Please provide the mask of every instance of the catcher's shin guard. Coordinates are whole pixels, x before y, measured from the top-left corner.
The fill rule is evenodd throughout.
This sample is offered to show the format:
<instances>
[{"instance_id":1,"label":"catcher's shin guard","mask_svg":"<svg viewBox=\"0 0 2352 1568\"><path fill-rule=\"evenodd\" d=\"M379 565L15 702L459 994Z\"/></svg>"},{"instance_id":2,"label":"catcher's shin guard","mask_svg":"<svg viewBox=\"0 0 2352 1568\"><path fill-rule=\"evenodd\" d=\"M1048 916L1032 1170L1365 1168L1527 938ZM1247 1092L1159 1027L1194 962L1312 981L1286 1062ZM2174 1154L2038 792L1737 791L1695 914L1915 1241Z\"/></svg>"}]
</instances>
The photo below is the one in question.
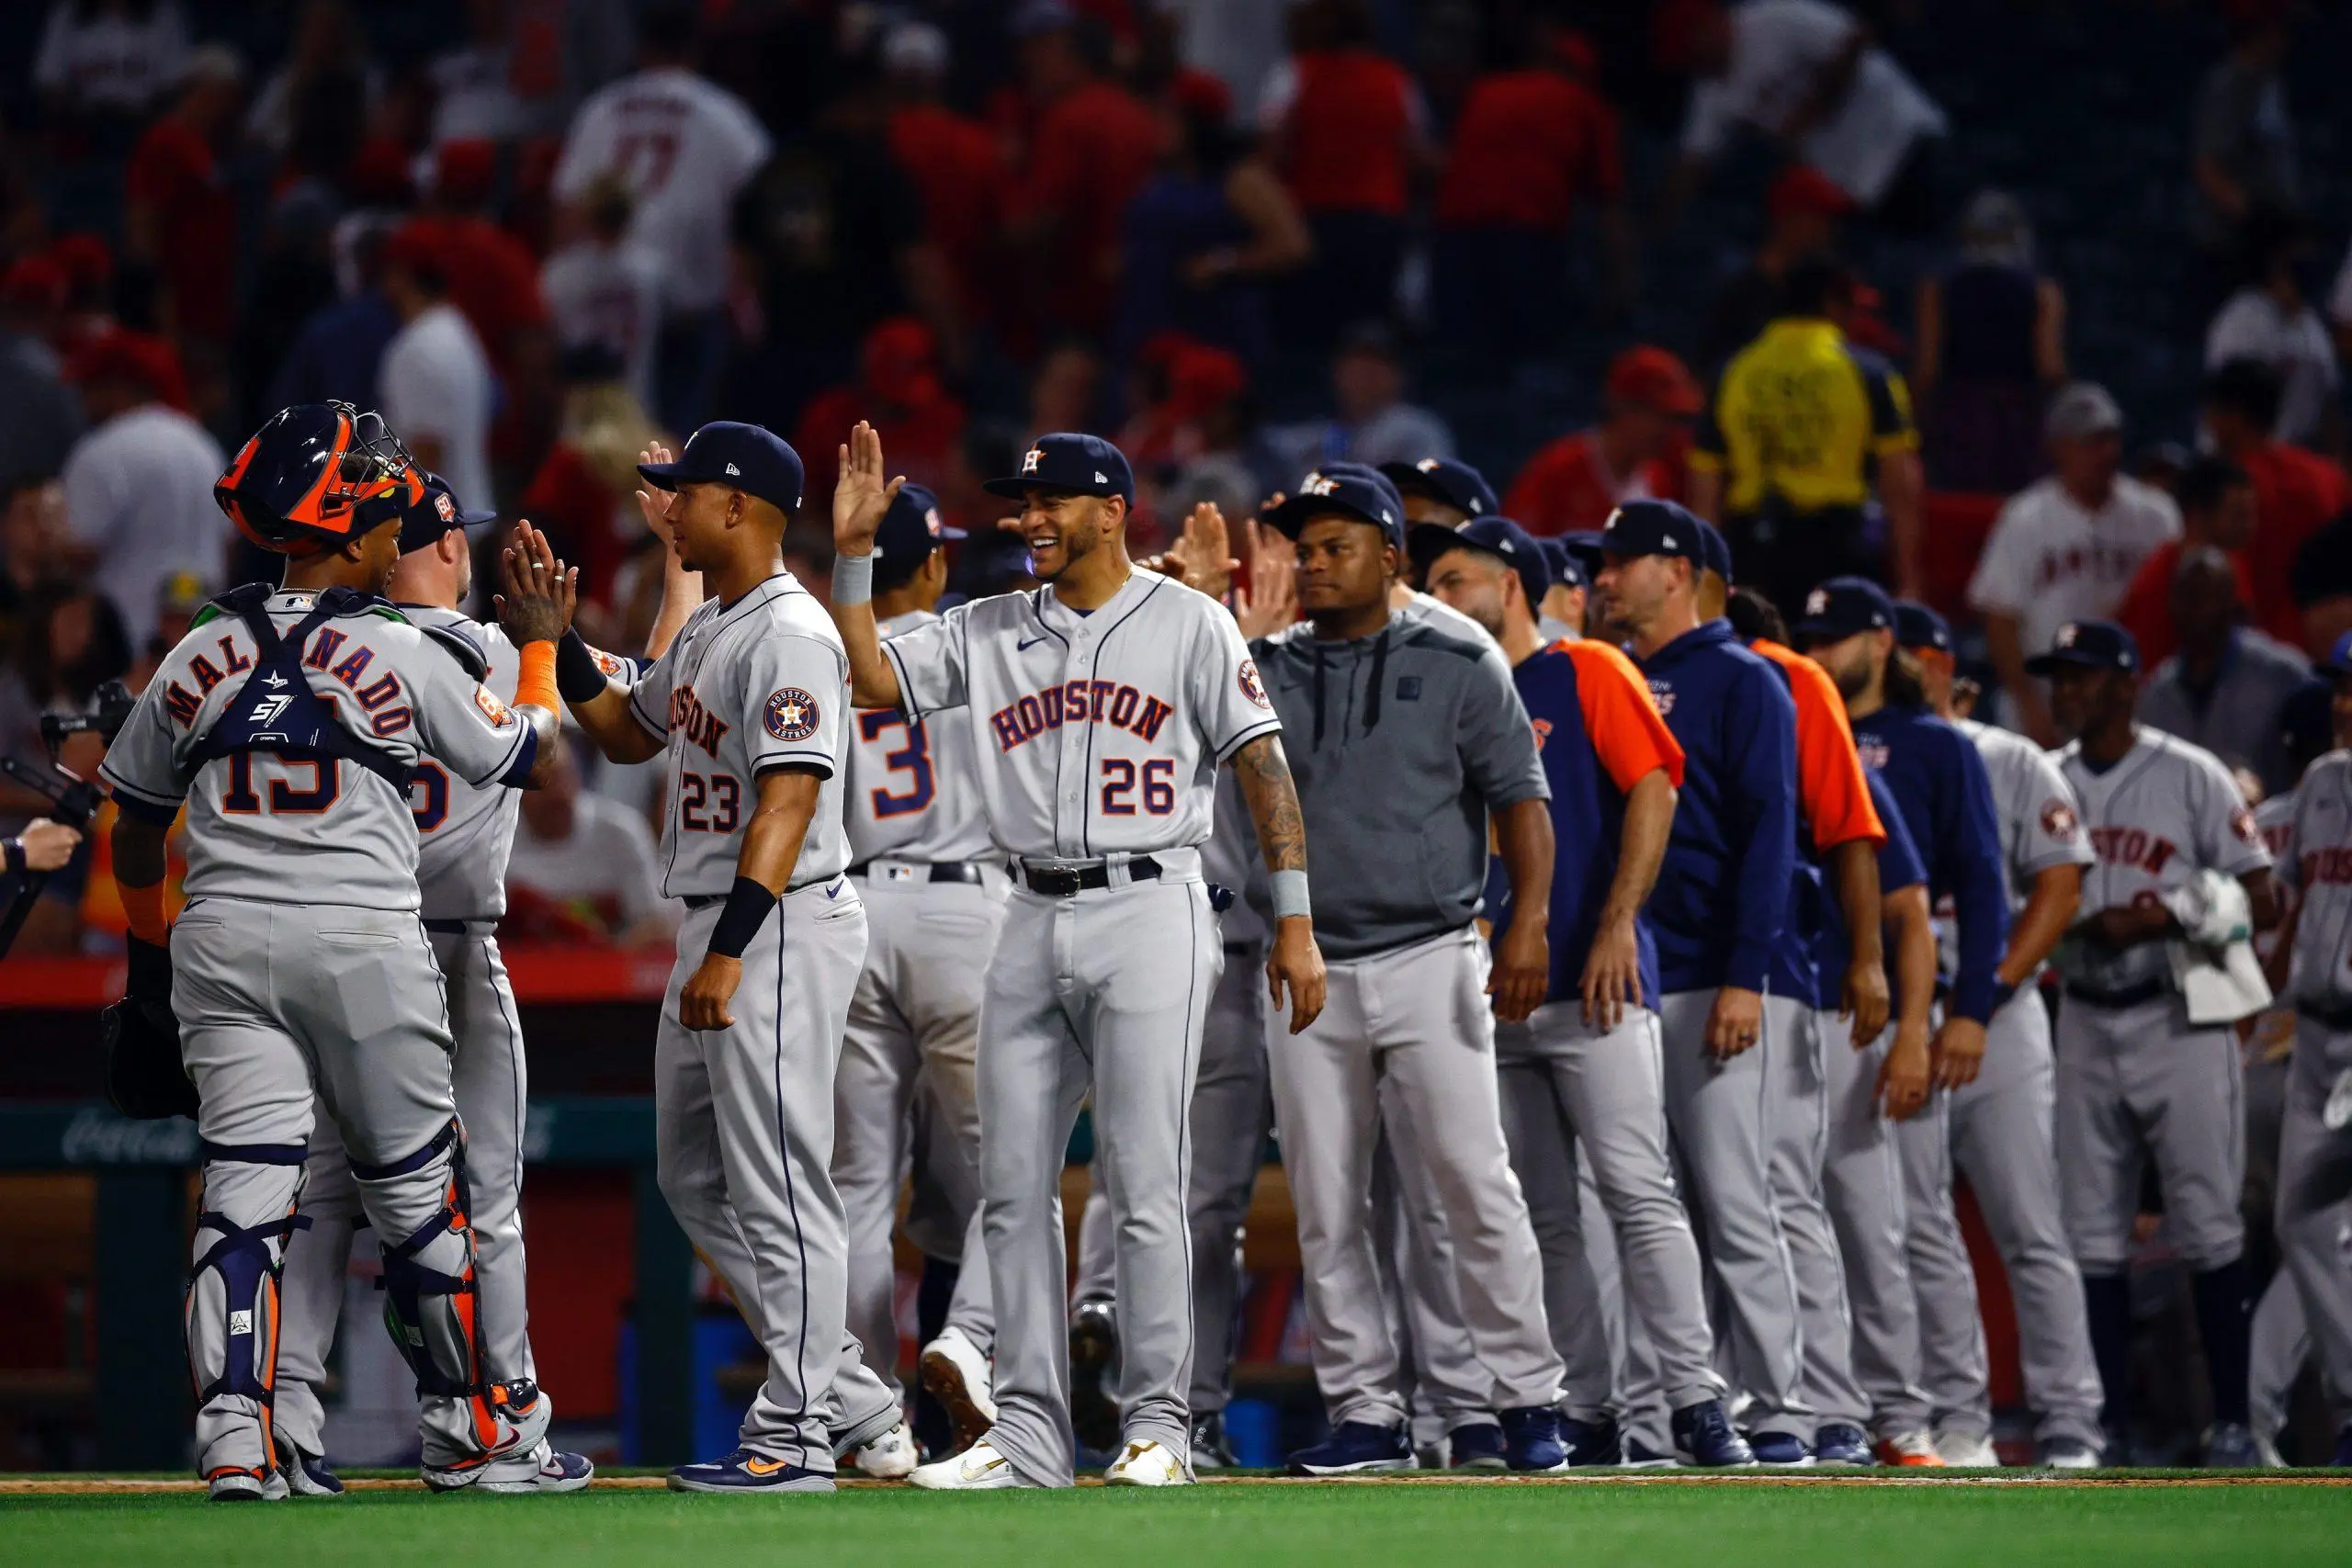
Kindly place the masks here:
<instances>
[{"instance_id":1,"label":"catcher's shin guard","mask_svg":"<svg viewBox=\"0 0 2352 1568\"><path fill-rule=\"evenodd\" d=\"M278 1284L285 1251L292 1232L307 1224L298 1214L307 1150L300 1144L226 1145L203 1143L205 1173L185 1309L187 1344L198 1405L198 1472L208 1480L242 1473L266 1482L275 1464L273 1424L278 1335Z\"/></svg>"},{"instance_id":2,"label":"catcher's shin guard","mask_svg":"<svg viewBox=\"0 0 2352 1568\"><path fill-rule=\"evenodd\" d=\"M469 1220L462 1131L454 1118L424 1147L400 1160L383 1166L351 1165L363 1194L371 1198L412 1197L406 1190L421 1182L439 1190L437 1212L399 1240L397 1232L379 1228L386 1325L401 1355L415 1373L419 1395L468 1399L481 1391L483 1382L478 1341L474 1244Z\"/></svg>"}]
</instances>

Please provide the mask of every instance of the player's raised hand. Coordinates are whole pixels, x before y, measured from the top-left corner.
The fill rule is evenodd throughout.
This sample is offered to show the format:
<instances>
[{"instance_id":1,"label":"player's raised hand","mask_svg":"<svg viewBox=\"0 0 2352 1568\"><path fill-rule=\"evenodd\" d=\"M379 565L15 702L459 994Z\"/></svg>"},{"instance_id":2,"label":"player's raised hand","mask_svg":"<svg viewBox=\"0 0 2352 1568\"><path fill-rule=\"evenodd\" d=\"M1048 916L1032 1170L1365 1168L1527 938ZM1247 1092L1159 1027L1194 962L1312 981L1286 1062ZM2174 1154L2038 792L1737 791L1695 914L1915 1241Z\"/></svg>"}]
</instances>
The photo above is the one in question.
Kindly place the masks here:
<instances>
[{"instance_id":1,"label":"player's raised hand","mask_svg":"<svg viewBox=\"0 0 2352 1568\"><path fill-rule=\"evenodd\" d=\"M741 980L741 960L708 952L680 993L680 1019L684 1028L701 1031L729 1028L734 1023L729 1005Z\"/></svg>"},{"instance_id":2,"label":"player's raised hand","mask_svg":"<svg viewBox=\"0 0 2352 1568\"><path fill-rule=\"evenodd\" d=\"M887 479L880 436L868 422L861 421L852 431L849 441L839 448L839 476L833 500L834 536L837 551L852 557L870 556L877 529L891 502L906 481L903 476Z\"/></svg>"},{"instance_id":3,"label":"player's raised hand","mask_svg":"<svg viewBox=\"0 0 2352 1568\"><path fill-rule=\"evenodd\" d=\"M1235 591L1235 615L1241 632L1248 640L1271 636L1289 626L1296 619L1296 575L1295 552L1278 532L1261 526L1257 519L1245 520L1244 531L1250 548L1247 585Z\"/></svg>"},{"instance_id":4,"label":"player's raised hand","mask_svg":"<svg viewBox=\"0 0 2352 1568\"><path fill-rule=\"evenodd\" d=\"M1198 591L1221 600L1230 588L1242 562L1231 556L1229 532L1221 510L1213 502L1204 502L1192 508L1179 539L1166 551L1163 558L1174 567L1169 573Z\"/></svg>"},{"instance_id":5,"label":"player's raised hand","mask_svg":"<svg viewBox=\"0 0 2352 1568\"><path fill-rule=\"evenodd\" d=\"M518 646L528 641L557 641L571 626L577 598L577 572L557 558L545 534L523 520L517 524L510 544L502 550L500 574L502 592L492 598L497 617L508 638Z\"/></svg>"},{"instance_id":6,"label":"player's raised hand","mask_svg":"<svg viewBox=\"0 0 2352 1568\"><path fill-rule=\"evenodd\" d=\"M667 522L668 512L674 499L674 492L647 484L636 490L634 493L643 520L650 532L674 550L675 543ZM674 454L664 445L655 441L640 451L639 460L640 464L666 464L674 461Z\"/></svg>"},{"instance_id":7,"label":"player's raised hand","mask_svg":"<svg viewBox=\"0 0 2352 1568\"><path fill-rule=\"evenodd\" d=\"M1296 1035L1311 1024L1322 1010L1326 999L1327 977L1325 964L1312 933L1312 921L1303 916L1276 920L1276 934L1268 956L1267 972L1271 999L1278 1010L1283 1005L1286 991L1290 1006L1290 1032Z\"/></svg>"},{"instance_id":8,"label":"player's raised hand","mask_svg":"<svg viewBox=\"0 0 2352 1568\"><path fill-rule=\"evenodd\" d=\"M1926 1105L1931 1086L1930 1051L1925 1028L1905 1027L1898 1029L1881 1067L1876 1087L1879 1102L1888 1119L1901 1121L1916 1115Z\"/></svg>"}]
</instances>

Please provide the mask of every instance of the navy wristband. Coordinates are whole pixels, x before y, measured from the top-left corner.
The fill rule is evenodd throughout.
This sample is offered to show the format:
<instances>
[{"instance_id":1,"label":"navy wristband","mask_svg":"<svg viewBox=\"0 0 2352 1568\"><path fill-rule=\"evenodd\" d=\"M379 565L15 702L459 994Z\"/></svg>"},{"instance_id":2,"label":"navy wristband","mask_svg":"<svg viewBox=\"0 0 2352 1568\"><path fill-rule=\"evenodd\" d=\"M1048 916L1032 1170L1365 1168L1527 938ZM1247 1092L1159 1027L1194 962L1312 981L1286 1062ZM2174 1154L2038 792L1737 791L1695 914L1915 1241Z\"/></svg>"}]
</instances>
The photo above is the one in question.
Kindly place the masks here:
<instances>
[{"instance_id":1,"label":"navy wristband","mask_svg":"<svg viewBox=\"0 0 2352 1568\"><path fill-rule=\"evenodd\" d=\"M738 961L776 907L780 896L754 880L738 875L710 937L707 952Z\"/></svg>"},{"instance_id":2,"label":"navy wristband","mask_svg":"<svg viewBox=\"0 0 2352 1568\"><path fill-rule=\"evenodd\" d=\"M607 689L608 679L595 657L576 630L568 628L557 643L555 671L558 692L568 705L583 704L594 700Z\"/></svg>"},{"instance_id":3,"label":"navy wristband","mask_svg":"<svg viewBox=\"0 0 2352 1568\"><path fill-rule=\"evenodd\" d=\"M28 868L28 855L20 837L11 837L0 840L0 855L5 855L5 874L12 876L25 874Z\"/></svg>"}]
</instances>

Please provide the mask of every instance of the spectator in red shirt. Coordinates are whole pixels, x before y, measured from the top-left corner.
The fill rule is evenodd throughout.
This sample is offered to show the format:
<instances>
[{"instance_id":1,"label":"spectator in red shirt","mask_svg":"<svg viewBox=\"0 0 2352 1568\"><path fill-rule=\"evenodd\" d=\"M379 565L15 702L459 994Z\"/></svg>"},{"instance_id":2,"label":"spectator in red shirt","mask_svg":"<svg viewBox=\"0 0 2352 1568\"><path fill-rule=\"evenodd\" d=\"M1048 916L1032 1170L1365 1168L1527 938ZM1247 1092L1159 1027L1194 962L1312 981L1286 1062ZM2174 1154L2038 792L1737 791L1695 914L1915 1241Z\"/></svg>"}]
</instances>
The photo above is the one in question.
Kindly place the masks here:
<instances>
[{"instance_id":1,"label":"spectator in red shirt","mask_svg":"<svg viewBox=\"0 0 2352 1568\"><path fill-rule=\"evenodd\" d=\"M2236 577L2236 601L2241 607L2254 604L2254 578L2245 552L2256 530L2256 496L2246 470L2227 458L2209 456L2192 460L2170 487L2183 520L2181 535L2156 547L2141 563L2113 616L2132 634L2140 648L2143 669L2152 670L2180 648L2170 601L2183 555L2210 548L2226 553Z\"/></svg>"},{"instance_id":2,"label":"spectator in red shirt","mask_svg":"<svg viewBox=\"0 0 2352 1568\"><path fill-rule=\"evenodd\" d=\"M1099 336L1108 323L1117 270L1119 221L1127 203L1148 177L1158 159L1161 133L1147 106L1105 73L1101 33L1058 0L1037 0L1014 17L1023 78L1039 113L1015 195L1009 234L1034 260L1023 271L1034 291L1036 319L1047 326Z\"/></svg>"},{"instance_id":3,"label":"spectator in red shirt","mask_svg":"<svg viewBox=\"0 0 2352 1568\"><path fill-rule=\"evenodd\" d=\"M496 184L497 149L488 141L458 140L443 143L435 154L435 184L424 211L413 220L412 228L426 239L444 264L451 300L467 318L503 381L514 382L522 359L533 354L548 325L548 311L540 291L538 259L487 215Z\"/></svg>"},{"instance_id":4,"label":"spectator in red shirt","mask_svg":"<svg viewBox=\"0 0 2352 1568\"><path fill-rule=\"evenodd\" d=\"M925 235L948 269L959 319L967 322L989 319L1001 279L994 246L1004 216L1009 174L1000 143L985 126L945 107L941 94L950 58L945 34L927 22L906 22L891 29L881 50L890 94L886 133L891 155L919 195Z\"/></svg>"},{"instance_id":5,"label":"spectator in red shirt","mask_svg":"<svg viewBox=\"0 0 2352 1568\"><path fill-rule=\"evenodd\" d=\"M2295 647L2305 647L2303 618L2290 592L2290 577L2298 548L2318 529L2352 505L2352 481L2335 462L2272 438L2280 394L2279 376L2271 367L2254 359L2232 359L2218 367L2207 379L2202 395L2201 420L2219 454L2237 464L2251 479L2256 498L2256 525L2246 555L2253 575L2254 623L2275 638Z\"/></svg>"},{"instance_id":6,"label":"spectator in red shirt","mask_svg":"<svg viewBox=\"0 0 2352 1568\"><path fill-rule=\"evenodd\" d=\"M1680 500L1685 491L1681 455L1689 441L1689 424L1702 406L1702 391L1680 360L1666 349L1645 345L1623 352L1610 366L1604 382L1605 410L1600 424L1552 442L1534 454L1515 479L1504 502L1504 512L1537 536L1553 536L1599 530L1618 505L1639 497Z\"/></svg>"},{"instance_id":7,"label":"spectator in red shirt","mask_svg":"<svg viewBox=\"0 0 2352 1568\"><path fill-rule=\"evenodd\" d=\"M807 404L793 438L806 466L805 497L830 498L837 478L837 447L858 420L870 422L881 435L894 469L915 482L933 488L943 479L965 423L965 409L944 388L938 368L936 341L929 326L910 316L880 321L861 344L858 380L820 392Z\"/></svg>"},{"instance_id":8,"label":"spectator in red shirt","mask_svg":"<svg viewBox=\"0 0 2352 1568\"><path fill-rule=\"evenodd\" d=\"M1481 75L1472 86L1454 127L1452 149L1437 194L1433 285L1437 320L1452 340L1485 352L1517 354L1557 345L1565 329L1570 221L1579 197L1598 205L1599 224L1611 254L1611 296L1621 303L1631 294L1632 243L1625 214L1617 116L1591 85L1594 55L1582 36L1546 21L1534 24L1532 66Z\"/></svg>"},{"instance_id":9,"label":"spectator in red shirt","mask_svg":"<svg viewBox=\"0 0 2352 1568\"><path fill-rule=\"evenodd\" d=\"M148 130L132 152L125 175L127 242L131 258L152 272L157 285L154 321L165 333L182 342L225 345L235 324L236 201L224 178L220 159L237 128L244 69L235 53L220 46L205 46L190 54L179 99L173 109Z\"/></svg>"},{"instance_id":10,"label":"spectator in red shirt","mask_svg":"<svg viewBox=\"0 0 2352 1568\"><path fill-rule=\"evenodd\" d=\"M1370 17L1363 0L1306 0L1288 17L1293 56L1267 83L1259 109L1277 166L1288 183L1314 238L1317 261L1295 281L1283 320L1300 332L1304 346L1327 348L1347 325L1390 316L1405 239L1412 174L1431 161L1423 129L1425 112L1410 76L1374 49Z\"/></svg>"}]
</instances>

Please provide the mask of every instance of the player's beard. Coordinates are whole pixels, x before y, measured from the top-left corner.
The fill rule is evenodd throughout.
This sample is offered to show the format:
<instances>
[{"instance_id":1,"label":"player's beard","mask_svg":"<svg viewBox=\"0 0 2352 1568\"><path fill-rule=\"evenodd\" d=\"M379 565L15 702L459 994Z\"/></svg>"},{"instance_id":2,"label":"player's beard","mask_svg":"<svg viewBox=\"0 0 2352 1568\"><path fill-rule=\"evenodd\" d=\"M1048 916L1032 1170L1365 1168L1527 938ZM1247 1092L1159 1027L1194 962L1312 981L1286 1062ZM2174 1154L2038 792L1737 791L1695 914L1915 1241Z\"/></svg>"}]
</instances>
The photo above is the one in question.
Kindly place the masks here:
<instances>
[{"instance_id":1,"label":"player's beard","mask_svg":"<svg viewBox=\"0 0 2352 1568\"><path fill-rule=\"evenodd\" d=\"M1031 551L1031 570L1040 581L1050 584L1060 581L1103 542L1100 529L1091 525L1074 526L1066 525L1057 531L1058 565L1049 571L1042 568L1034 547Z\"/></svg>"}]
</instances>

